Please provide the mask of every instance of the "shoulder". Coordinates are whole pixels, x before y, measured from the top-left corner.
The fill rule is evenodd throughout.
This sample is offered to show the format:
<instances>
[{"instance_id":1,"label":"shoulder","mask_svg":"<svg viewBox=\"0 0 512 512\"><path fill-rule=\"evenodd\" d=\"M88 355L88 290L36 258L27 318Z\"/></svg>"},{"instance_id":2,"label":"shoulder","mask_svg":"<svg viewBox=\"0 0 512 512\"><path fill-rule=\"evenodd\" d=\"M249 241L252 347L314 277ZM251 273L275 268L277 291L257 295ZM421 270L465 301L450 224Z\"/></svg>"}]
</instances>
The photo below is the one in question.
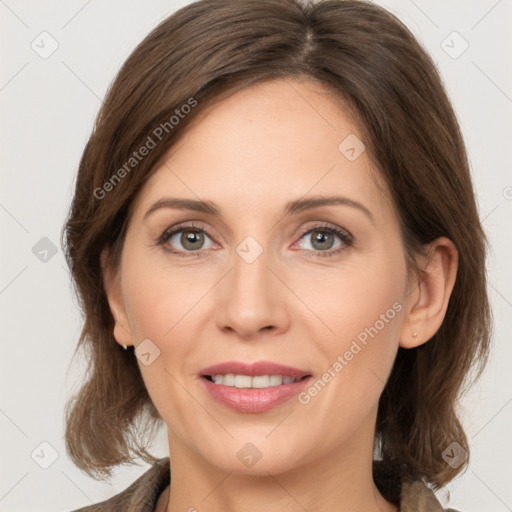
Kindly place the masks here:
<instances>
[{"instance_id":1,"label":"shoulder","mask_svg":"<svg viewBox=\"0 0 512 512\"><path fill-rule=\"evenodd\" d=\"M380 492L386 500L398 506L398 512L463 512L456 509L450 508L443 508L433 491L418 474L407 465L394 460L373 460L373 474L375 483Z\"/></svg>"},{"instance_id":2,"label":"shoulder","mask_svg":"<svg viewBox=\"0 0 512 512\"><path fill-rule=\"evenodd\" d=\"M124 512L154 512L158 498L170 481L170 470L169 457L159 459L143 474L127 488L120 493L104 501L71 511L72 512L117 512L121 510Z\"/></svg>"},{"instance_id":3,"label":"shoulder","mask_svg":"<svg viewBox=\"0 0 512 512\"><path fill-rule=\"evenodd\" d=\"M401 487L399 512L463 512L452 508L443 508L432 490L422 480L416 480L412 482L404 482Z\"/></svg>"}]
</instances>

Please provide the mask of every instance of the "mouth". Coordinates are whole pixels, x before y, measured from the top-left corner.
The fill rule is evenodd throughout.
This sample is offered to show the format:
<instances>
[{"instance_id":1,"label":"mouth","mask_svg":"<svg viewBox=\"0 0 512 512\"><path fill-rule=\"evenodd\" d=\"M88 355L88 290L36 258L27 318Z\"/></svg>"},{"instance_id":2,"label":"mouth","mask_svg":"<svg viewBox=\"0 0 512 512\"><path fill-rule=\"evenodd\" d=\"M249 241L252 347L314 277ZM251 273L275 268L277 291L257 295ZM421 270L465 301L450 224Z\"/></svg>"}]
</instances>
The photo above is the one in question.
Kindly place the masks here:
<instances>
[{"instance_id":1,"label":"mouth","mask_svg":"<svg viewBox=\"0 0 512 512\"><path fill-rule=\"evenodd\" d=\"M200 379L207 394L217 402L231 409L245 413L257 413L266 411L284 403L302 391L313 378L312 372L278 364L266 361L260 361L250 364L232 361L208 367L199 372Z\"/></svg>"}]
</instances>

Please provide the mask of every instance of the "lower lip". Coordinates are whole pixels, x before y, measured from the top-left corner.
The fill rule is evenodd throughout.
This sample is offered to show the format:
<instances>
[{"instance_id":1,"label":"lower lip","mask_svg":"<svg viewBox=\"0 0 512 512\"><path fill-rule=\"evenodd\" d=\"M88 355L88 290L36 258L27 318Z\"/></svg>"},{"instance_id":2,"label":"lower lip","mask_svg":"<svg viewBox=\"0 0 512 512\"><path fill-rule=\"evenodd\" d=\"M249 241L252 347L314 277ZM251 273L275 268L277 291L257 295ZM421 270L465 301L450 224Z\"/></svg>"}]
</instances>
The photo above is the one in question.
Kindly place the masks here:
<instances>
[{"instance_id":1,"label":"lower lip","mask_svg":"<svg viewBox=\"0 0 512 512\"><path fill-rule=\"evenodd\" d=\"M218 385L201 376L201 379L207 391L214 400L236 411L247 413L257 413L266 411L276 407L282 404L301 392L305 388L312 378L312 375L297 382L264 388L237 388L232 386Z\"/></svg>"}]
</instances>

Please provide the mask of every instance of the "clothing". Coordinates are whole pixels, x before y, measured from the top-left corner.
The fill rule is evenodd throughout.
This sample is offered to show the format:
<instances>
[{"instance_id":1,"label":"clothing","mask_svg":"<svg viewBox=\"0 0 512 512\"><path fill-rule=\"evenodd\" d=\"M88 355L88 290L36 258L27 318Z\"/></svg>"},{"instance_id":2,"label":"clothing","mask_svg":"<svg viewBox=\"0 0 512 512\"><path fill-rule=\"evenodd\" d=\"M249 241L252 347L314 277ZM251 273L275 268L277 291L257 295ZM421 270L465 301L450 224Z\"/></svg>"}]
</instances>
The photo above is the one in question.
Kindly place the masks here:
<instances>
[{"instance_id":1,"label":"clothing","mask_svg":"<svg viewBox=\"0 0 512 512\"><path fill-rule=\"evenodd\" d=\"M77 509L71 512L154 512L159 496L170 483L170 464L169 457L160 459L125 490L111 498L97 504ZM418 480L411 483L402 483L400 494L399 512L459 512L454 509L444 509L441 505L432 491L422 481Z\"/></svg>"}]
</instances>

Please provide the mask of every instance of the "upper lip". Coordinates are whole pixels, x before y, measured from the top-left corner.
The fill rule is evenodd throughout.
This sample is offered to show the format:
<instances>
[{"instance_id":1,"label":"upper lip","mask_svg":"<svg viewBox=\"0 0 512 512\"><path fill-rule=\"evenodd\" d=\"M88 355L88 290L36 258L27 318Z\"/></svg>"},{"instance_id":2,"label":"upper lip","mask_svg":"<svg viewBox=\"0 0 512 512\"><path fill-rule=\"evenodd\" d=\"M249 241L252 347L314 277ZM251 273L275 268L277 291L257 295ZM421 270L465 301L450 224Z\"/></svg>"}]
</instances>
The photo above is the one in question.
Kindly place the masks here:
<instances>
[{"instance_id":1,"label":"upper lip","mask_svg":"<svg viewBox=\"0 0 512 512\"><path fill-rule=\"evenodd\" d=\"M311 374L308 371L263 360L251 363L247 363L236 361L229 361L207 367L198 372L200 376L209 376L233 374L253 376L264 375L275 375L288 376L298 379Z\"/></svg>"}]
</instances>

